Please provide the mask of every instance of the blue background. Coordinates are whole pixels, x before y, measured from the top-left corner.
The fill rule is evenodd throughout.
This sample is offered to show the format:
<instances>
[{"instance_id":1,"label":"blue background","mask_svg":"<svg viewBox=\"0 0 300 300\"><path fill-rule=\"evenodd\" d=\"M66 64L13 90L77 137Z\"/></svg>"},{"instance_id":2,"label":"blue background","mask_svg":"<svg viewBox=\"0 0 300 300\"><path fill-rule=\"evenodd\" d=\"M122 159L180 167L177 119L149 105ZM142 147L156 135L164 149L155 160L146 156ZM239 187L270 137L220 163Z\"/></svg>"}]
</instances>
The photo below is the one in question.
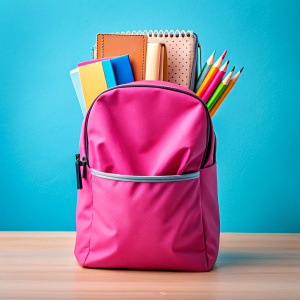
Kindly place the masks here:
<instances>
[{"instance_id":1,"label":"blue background","mask_svg":"<svg viewBox=\"0 0 300 300\"><path fill-rule=\"evenodd\" d=\"M230 66L245 67L238 83L212 120L219 141L217 150L221 230L227 232L300 232L299 177L299 88L299 1L128 1L21 1L0 1L0 74L1 108L0 139L1 155L0 178L0 230L75 230L76 187L75 183L74 154L78 152L79 135L83 117L68 73L79 62L90 59L90 47L94 44L97 32L108 32L159 29L192 29L197 33L203 49L204 62L215 48L218 58L226 47L228 51L227 58L231 60Z\"/></svg>"}]
</instances>

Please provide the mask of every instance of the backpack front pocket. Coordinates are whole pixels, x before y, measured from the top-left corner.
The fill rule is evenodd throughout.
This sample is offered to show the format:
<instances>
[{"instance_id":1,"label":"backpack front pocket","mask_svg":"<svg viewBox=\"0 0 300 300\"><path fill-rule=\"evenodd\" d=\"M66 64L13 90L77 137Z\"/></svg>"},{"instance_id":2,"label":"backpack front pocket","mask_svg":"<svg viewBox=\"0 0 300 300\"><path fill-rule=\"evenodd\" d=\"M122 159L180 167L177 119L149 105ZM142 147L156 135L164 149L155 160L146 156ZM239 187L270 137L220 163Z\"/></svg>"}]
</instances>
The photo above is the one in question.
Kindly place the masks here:
<instances>
[{"instance_id":1,"label":"backpack front pocket","mask_svg":"<svg viewBox=\"0 0 300 300\"><path fill-rule=\"evenodd\" d=\"M179 175L161 176L137 176L113 174L101 172L92 169L92 187L93 195L92 224L90 246L90 251L85 263L86 267L115 268L173 269L183 269L193 271L207 270L207 265L203 232L200 187L200 172Z\"/></svg>"}]
</instances>

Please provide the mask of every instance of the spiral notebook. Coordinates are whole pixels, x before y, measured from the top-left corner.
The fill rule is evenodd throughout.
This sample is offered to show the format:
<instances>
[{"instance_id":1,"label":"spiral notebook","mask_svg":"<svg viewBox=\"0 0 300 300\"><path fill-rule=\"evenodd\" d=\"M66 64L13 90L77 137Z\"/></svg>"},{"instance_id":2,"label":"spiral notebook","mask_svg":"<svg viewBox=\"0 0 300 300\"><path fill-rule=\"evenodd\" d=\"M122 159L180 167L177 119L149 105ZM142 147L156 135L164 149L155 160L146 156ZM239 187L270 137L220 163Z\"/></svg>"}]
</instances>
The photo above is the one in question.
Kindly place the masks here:
<instances>
[{"instance_id":1,"label":"spiral notebook","mask_svg":"<svg viewBox=\"0 0 300 300\"><path fill-rule=\"evenodd\" d=\"M167 81L181 85L194 91L195 83L197 75L198 48L199 44L197 35L192 31L181 31L177 30L174 32L173 30L169 31L153 31L125 32L121 32L121 34L128 35L133 35L135 34L139 35L143 34L148 36L148 43L159 43L164 45L167 53ZM92 49L92 56L94 57L97 52L96 45ZM200 65L201 63L201 56L200 58Z\"/></svg>"}]
</instances>

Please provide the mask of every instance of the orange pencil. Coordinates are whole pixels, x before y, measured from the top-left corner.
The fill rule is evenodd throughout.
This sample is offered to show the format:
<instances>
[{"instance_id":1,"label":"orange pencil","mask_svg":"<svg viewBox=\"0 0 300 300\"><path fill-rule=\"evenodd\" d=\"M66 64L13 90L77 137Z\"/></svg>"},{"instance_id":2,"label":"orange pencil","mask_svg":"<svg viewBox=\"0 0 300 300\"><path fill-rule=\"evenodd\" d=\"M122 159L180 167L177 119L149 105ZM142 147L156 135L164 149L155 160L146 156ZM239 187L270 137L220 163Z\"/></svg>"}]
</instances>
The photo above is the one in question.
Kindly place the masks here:
<instances>
[{"instance_id":1,"label":"orange pencil","mask_svg":"<svg viewBox=\"0 0 300 300\"><path fill-rule=\"evenodd\" d=\"M224 59L227 52L227 50L225 50L221 57L217 60L211 68L208 73L198 90L196 94L200 97L202 97L204 93L217 73L219 70L222 64Z\"/></svg>"},{"instance_id":2,"label":"orange pencil","mask_svg":"<svg viewBox=\"0 0 300 300\"><path fill-rule=\"evenodd\" d=\"M244 67L233 77L232 77L228 85L221 95L217 101L211 109L210 112L210 116L212 117L218 109L229 93L233 87L236 83L240 75L244 68Z\"/></svg>"}]
</instances>

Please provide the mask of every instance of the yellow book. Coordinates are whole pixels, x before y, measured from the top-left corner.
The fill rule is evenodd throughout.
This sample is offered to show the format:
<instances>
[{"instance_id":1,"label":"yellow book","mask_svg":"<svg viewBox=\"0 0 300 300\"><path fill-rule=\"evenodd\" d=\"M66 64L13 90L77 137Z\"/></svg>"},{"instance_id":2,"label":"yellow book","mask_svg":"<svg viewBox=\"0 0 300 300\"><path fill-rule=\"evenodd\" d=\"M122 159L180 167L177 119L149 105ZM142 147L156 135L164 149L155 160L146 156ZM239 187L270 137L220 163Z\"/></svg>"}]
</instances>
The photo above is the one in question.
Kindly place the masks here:
<instances>
[{"instance_id":1,"label":"yellow book","mask_svg":"<svg viewBox=\"0 0 300 300\"><path fill-rule=\"evenodd\" d=\"M82 89L87 110L88 110L91 105L97 96L101 93L107 89L108 89L102 63L101 61L95 63L84 65L79 67L79 72Z\"/></svg>"}]
</instances>

